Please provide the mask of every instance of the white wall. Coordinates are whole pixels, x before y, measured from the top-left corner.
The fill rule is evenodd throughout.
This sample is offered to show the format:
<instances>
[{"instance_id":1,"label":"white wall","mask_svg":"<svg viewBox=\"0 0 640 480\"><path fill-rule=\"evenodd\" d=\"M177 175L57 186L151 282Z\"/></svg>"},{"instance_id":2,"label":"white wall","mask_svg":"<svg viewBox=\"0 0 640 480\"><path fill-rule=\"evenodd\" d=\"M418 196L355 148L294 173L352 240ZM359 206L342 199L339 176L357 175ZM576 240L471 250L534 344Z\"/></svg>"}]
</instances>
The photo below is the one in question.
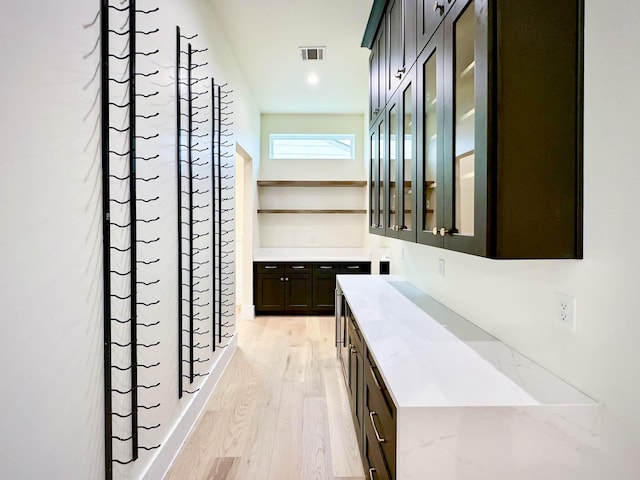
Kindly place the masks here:
<instances>
[{"instance_id":1,"label":"white wall","mask_svg":"<svg viewBox=\"0 0 640 480\"><path fill-rule=\"evenodd\" d=\"M0 394L0 477L14 480L42 478L79 479L102 479L104 470L101 173L98 132L93 131L99 119L99 103L94 105L100 81L90 81L99 63L98 53L89 54L99 37L99 27L82 28L93 20L101 3L72 0L39 3L7 0L0 3L0 127L0 230L0 364L2 368L2 390ZM138 102L139 113L161 112L144 134L161 133L148 147L160 155L160 159L140 165L140 175L161 175L153 187L160 197L156 208L161 220L138 233L160 236L161 241L145 254L162 259L148 274L161 280L152 295L162 300L152 315L161 325L140 333L141 339L162 342L157 349L144 353L149 361L160 361L160 367L140 373L142 381L159 381L162 385L144 398L162 403L160 408L140 416L147 424L160 423L159 429L141 434L141 445L168 444L148 476L157 480L180 443L180 434L168 439L175 427L184 436L220 371L215 370L199 395L177 398L177 261L175 147L175 28L178 23L186 34L200 33L194 45L210 47L205 59L210 64L200 72L233 87L235 138L254 159L259 159L259 114L206 0L151 0L139 3L139 8L160 7L160 12L139 22L141 27L159 27L161 31L146 43L160 49L160 54L148 59L161 74L149 80L139 79L139 90L160 90L160 96ZM114 478L140 478L159 452L142 453L134 465L114 467ZM215 358L206 368L217 366Z\"/></svg>"},{"instance_id":2,"label":"white wall","mask_svg":"<svg viewBox=\"0 0 640 480\"><path fill-rule=\"evenodd\" d=\"M365 139L363 127L363 115L319 115L262 114L261 133L261 150L262 160L258 180L366 180L365 155ZM258 229L260 233L260 247L363 247L367 220L365 214L259 214L258 219ZM366 209L367 194L366 187L347 188L323 187L258 187L257 209ZM355 158L350 160L274 160L269 158L269 137L270 133L312 133L327 134L346 133L355 135Z\"/></svg>"},{"instance_id":3,"label":"white wall","mask_svg":"<svg viewBox=\"0 0 640 480\"><path fill-rule=\"evenodd\" d=\"M640 23L640 3L634 0L599 2L587 0L585 42L584 259L572 261L494 261L423 246L392 240L392 273L402 273L423 290L604 404L603 449L605 456L601 477L619 480L634 480L640 477L640 414L638 408L640 396L640 363L638 307L637 301L640 282L640 217L636 195L640 173L640 155L637 143L640 113ZM577 300L577 331L573 333L554 320L553 298L556 291L574 295ZM438 276L438 258L445 259L445 277ZM553 241L553 232L540 232L540 242Z\"/></svg>"}]
</instances>

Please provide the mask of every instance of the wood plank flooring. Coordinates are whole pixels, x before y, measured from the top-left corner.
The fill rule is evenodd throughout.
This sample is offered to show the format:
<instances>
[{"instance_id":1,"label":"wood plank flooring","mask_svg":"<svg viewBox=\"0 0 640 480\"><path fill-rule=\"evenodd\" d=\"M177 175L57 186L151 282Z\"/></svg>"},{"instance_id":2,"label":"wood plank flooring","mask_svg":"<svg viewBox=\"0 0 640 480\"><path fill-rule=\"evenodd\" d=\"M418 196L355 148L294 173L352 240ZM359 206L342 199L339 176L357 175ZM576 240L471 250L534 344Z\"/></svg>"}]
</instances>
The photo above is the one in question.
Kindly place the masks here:
<instances>
[{"instance_id":1,"label":"wood plank flooring","mask_svg":"<svg viewBox=\"0 0 640 480\"><path fill-rule=\"evenodd\" d=\"M348 399L334 345L334 317L273 317L238 320L238 348L209 401L203 414L164 480L364 480L364 475L350 413Z\"/></svg>"}]
</instances>

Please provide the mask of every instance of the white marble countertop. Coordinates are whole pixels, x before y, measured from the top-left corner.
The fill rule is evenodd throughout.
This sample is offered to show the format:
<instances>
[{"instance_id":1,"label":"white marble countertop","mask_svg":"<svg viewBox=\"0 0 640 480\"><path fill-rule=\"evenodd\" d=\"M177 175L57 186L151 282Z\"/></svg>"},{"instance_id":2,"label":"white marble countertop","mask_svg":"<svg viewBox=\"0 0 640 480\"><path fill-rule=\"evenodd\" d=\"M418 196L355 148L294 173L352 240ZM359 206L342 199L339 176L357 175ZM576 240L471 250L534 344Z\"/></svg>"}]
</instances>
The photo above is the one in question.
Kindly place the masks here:
<instances>
[{"instance_id":1,"label":"white marble countertop","mask_svg":"<svg viewBox=\"0 0 640 480\"><path fill-rule=\"evenodd\" d=\"M371 261L371 255L368 250L360 248L262 248L254 251L253 256L253 261L307 261L311 262L316 261Z\"/></svg>"},{"instance_id":2,"label":"white marble countertop","mask_svg":"<svg viewBox=\"0 0 640 480\"><path fill-rule=\"evenodd\" d=\"M338 282L351 308L383 378L398 408L432 406L519 406L596 404L593 400L436 301L406 282L397 281L394 277L370 275L347 276L339 275Z\"/></svg>"}]
</instances>

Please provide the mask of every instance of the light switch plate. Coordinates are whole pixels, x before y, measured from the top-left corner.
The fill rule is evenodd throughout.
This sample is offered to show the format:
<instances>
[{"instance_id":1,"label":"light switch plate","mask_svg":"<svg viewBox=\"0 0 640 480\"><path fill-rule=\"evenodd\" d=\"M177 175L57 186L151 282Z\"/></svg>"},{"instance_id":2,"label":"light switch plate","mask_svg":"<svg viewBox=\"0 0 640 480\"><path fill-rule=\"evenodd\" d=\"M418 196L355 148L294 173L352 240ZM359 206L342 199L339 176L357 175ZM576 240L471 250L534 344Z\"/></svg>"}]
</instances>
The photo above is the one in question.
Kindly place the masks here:
<instances>
[{"instance_id":1,"label":"light switch plate","mask_svg":"<svg viewBox=\"0 0 640 480\"><path fill-rule=\"evenodd\" d=\"M438 274L442 277L446 276L445 275L445 260L443 259L438 259Z\"/></svg>"}]
</instances>

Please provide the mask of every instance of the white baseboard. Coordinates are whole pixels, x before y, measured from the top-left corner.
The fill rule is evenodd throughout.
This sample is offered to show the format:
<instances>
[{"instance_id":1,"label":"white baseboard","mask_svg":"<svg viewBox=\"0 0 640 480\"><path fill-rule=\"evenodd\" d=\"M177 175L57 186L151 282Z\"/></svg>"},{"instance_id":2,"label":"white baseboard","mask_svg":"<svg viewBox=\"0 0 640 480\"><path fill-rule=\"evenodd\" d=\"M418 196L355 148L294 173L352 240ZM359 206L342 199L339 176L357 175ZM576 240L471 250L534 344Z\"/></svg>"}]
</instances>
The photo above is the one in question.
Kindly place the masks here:
<instances>
[{"instance_id":1,"label":"white baseboard","mask_svg":"<svg viewBox=\"0 0 640 480\"><path fill-rule=\"evenodd\" d=\"M240 319L245 320L250 320L255 318L255 307L254 305L250 305L248 306L241 306L240 313Z\"/></svg>"},{"instance_id":2,"label":"white baseboard","mask_svg":"<svg viewBox=\"0 0 640 480\"><path fill-rule=\"evenodd\" d=\"M226 349L224 349L208 378L197 395L193 399L175 425L155 457L144 473L140 476L139 480L155 480L162 479L166 474L173 463L184 443L200 417L223 372L226 368L233 354L237 348L237 335L235 335Z\"/></svg>"}]
</instances>

